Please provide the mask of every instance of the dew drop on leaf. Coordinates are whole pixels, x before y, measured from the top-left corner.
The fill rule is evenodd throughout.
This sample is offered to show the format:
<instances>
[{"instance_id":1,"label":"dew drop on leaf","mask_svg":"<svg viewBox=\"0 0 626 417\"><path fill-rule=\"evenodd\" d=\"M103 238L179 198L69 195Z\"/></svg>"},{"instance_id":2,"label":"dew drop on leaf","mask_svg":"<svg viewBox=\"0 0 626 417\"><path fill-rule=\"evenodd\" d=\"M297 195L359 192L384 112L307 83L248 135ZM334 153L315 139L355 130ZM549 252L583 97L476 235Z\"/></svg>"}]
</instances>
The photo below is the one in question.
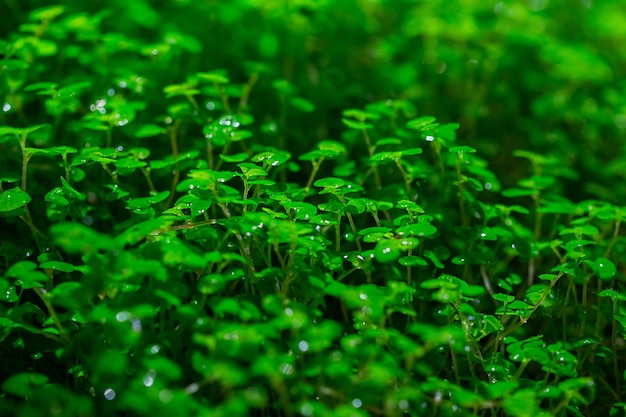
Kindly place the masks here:
<instances>
[{"instance_id":1,"label":"dew drop on leaf","mask_svg":"<svg viewBox=\"0 0 626 417\"><path fill-rule=\"evenodd\" d=\"M116 393L113 389L109 388L107 388L104 392L104 397L108 400L110 401L116 398Z\"/></svg>"},{"instance_id":2,"label":"dew drop on leaf","mask_svg":"<svg viewBox=\"0 0 626 417\"><path fill-rule=\"evenodd\" d=\"M307 352L309 349L309 345L307 341L306 341L303 340L298 343L298 348L303 352Z\"/></svg>"}]
</instances>

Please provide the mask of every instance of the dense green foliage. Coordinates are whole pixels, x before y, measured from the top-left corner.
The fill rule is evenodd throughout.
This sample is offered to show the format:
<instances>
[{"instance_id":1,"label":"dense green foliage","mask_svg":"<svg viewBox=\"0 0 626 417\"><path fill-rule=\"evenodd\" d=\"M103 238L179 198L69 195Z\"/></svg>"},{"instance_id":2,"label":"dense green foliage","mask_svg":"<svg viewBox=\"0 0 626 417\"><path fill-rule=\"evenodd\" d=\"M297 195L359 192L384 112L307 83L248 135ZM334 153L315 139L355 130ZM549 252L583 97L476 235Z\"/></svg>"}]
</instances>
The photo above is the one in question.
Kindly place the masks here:
<instances>
[{"instance_id":1,"label":"dense green foliage","mask_svg":"<svg viewBox=\"0 0 626 417\"><path fill-rule=\"evenodd\" d=\"M0 11L0 414L15 416L516 416L625 416L626 241L621 223L626 217L626 145L626 11L620 1L339 0L125 1L66 1L54 6L38 0L5 0Z\"/></svg>"}]
</instances>

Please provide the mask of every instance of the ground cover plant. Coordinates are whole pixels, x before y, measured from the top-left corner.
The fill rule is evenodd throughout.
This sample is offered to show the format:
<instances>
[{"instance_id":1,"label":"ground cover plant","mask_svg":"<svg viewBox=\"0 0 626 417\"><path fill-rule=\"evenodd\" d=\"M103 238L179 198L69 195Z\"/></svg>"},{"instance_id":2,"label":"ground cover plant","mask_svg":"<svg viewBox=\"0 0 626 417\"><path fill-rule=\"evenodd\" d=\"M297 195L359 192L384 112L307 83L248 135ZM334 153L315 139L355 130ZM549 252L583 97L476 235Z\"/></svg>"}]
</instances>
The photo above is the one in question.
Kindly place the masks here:
<instances>
[{"instance_id":1,"label":"ground cover plant","mask_svg":"<svg viewBox=\"0 0 626 417\"><path fill-rule=\"evenodd\" d=\"M15 416L517 416L625 416L624 395L626 316L623 159L625 122L622 48L616 48L624 38L621 5L538 1L518 2L276 1L178 2L3 2L0 11L0 249L0 414Z\"/></svg>"}]
</instances>

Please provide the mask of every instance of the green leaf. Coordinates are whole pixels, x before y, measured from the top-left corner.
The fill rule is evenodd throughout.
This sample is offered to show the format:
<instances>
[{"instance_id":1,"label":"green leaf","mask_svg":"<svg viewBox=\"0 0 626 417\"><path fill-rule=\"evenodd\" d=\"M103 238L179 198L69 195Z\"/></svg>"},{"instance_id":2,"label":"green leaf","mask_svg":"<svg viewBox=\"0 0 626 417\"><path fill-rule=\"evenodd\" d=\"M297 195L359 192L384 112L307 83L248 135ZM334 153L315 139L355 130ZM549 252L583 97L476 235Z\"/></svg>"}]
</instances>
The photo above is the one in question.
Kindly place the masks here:
<instances>
[{"instance_id":1,"label":"green leaf","mask_svg":"<svg viewBox=\"0 0 626 417\"><path fill-rule=\"evenodd\" d=\"M67 273L75 271L77 269L72 265L70 264L65 262L55 261L47 261L49 262L45 262L41 263L39 267L42 269L51 269L53 270Z\"/></svg>"},{"instance_id":2,"label":"green leaf","mask_svg":"<svg viewBox=\"0 0 626 417\"><path fill-rule=\"evenodd\" d=\"M52 5L54 6L49 6L41 8L36 9L31 11L28 16L29 20L38 21L48 21L53 19L59 16L64 13L65 7L61 5Z\"/></svg>"},{"instance_id":3,"label":"green leaf","mask_svg":"<svg viewBox=\"0 0 626 417\"><path fill-rule=\"evenodd\" d=\"M570 228L566 228L560 231L559 234L561 236L570 234L574 234L579 240L583 235L585 235L593 237L599 235L599 230L595 226L589 225L580 225L582 226L577 226Z\"/></svg>"},{"instance_id":4,"label":"green leaf","mask_svg":"<svg viewBox=\"0 0 626 417\"><path fill-rule=\"evenodd\" d=\"M606 258L601 257L593 261L582 261L586 264L590 266L600 279L605 280L609 280L613 278L617 272L616 265L610 260Z\"/></svg>"},{"instance_id":5,"label":"green leaf","mask_svg":"<svg viewBox=\"0 0 626 417\"><path fill-rule=\"evenodd\" d=\"M518 391L517 391L512 395L505 397L503 403L504 409L508 415L519 417L535 417L539 415L540 409L536 393L531 390L523 389Z\"/></svg>"},{"instance_id":6,"label":"green leaf","mask_svg":"<svg viewBox=\"0 0 626 417\"><path fill-rule=\"evenodd\" d=\"M220 159L221 159L226 162L233 163L237 163L242 162L248 159L249 155L246 153L240 153L236 154L230 155L219 154Z\"/></svg>"},{"instance_id":7,"label":"green leaf","mask_svg":"<svg viewBox=\"0 0 626 417\"><path fill-rule=\"evenodd\" d=\"M370 161L376 163L395 162L400 160L402 156L403 155L401 151L397 151L395 152L379 152L375 154L370 157Z\"/></svg>"},{"instance_id":8,"label":"green leaf","mask_svg":"<svg viewBox=\"0 0 626 417\"><path fill-rule=\"evenodd\" d=\"M339 178L329 177L327 178L320 179L315 181L313 185L318 187L333 188L339 188L344 187L346 183L343 179Z\"/></svg>"},{"instance_id":9,"label":"green leaf","mask_svg":"<svg viewBox=\"0 0 626 417\"><path fill-rule=\"evenodd\" d=\"M626 301L626 294L624 294L618 291L611 289L606 289L597 294L601 297L607 297L612 299L613 300L622 301Z\"/></svg>"},{"instance_id":10,"label":"green leaf","mask_svg":"<svg viewBox=\"0 0 626 417\"><path fill-rule=\"evenodd\" d=\"M378 139L376 142L376 146L377 148L381 146L392 145L398 145L402 143L402 140L397 138L384 138L382 139Z\"/></svg>"},{"instance_id":11,"label":"green leaf","mask_svg":"<svg viewBox=\"0 0 626 417\"><path fill-rule=\"evenodd\" d=\"M412 201L408 200L401 200L396 203L395 207L397 208L406 210L408 213L413 215L417 214L421 214L425 213L424 209L423 208Z\"/></svg>"},{"instance_id":12,"label":"green leaf","mask_svg":"<svg viewBox=\"0 0 626 417\"><path fill-rule=\"evenodd\" d=\"M34 389L42 386L49 381L49 377L45 375L37 373L30 373L24 372L9 376L2 385L2 391L15 395L19 397L31 397Z\"/></svg>"},{"instance_id":13,"label":"green leaf","mask_svg":"<svg viewBox=\"0 0 626 417\"><path fill-rule=\"evenodd\" d=\"M437 228L426 222L420 222L412 224L406 226L400 227L396 229L396 233L400 236L409 236L428 237L433 235L437 233Z\"/></svg>"},{"instance_id":14,"label":"green leaf","mask_svg":"<svg viewBox=\"0 0 626 417\"><path fill-rule=\"evenodd\" d=\"M428 264L425 259L421 257L413 255L409 255L411 256L405 256L398 259L399 264L403 266L412 267L423 266L427 266Z\"/></svg>"},{"instance_id":15,"label":"green leaf","mask_svg":"<svg viewBox=\"0 0 626 417\"><path fill-rule=\"evenodd\" d=\"M18 278L21 276L36 270L38 266L34 262L28 261L19 261L11 266L6 272L5 276L14 278Z\"/></svg>"},{"instance_id":16,"label":"green leaf","mask_svg":"<svg viewBox=\"0 0 626 417\"><path fill-rule=\"evenodd\" d=\"M58 146L60 147L40 148L29 148L31 147L23 148L31 155L39 155L52 157L54 156L67 154L72 153L76 153L77 151L76 149L71 147L65 146Z\"/></svg>"},{"instance_id":17,"label":"green leaf","mask_svg":"<svg viewBox=\"0 0 626 417\"><path fill-rule=\"evenodd\" d=\"M481 240L496 241L500 237L510 237L511 233L507 230L500 227L483 227L479 229L479 237Z\"/></svg>"},{"instance_id":18,"label":"green leaf","mask_svg":"<svg viewBox=\"0 0 626 417\"><path fill-rule=\"evenodd\" d=\"M196 75L200 80L212 83L219 84L228 84L230 81L228 77L221 71L214 71L210 72L198 73Z\"/></svg>"},{"instance_id":19,"label":"green leaf","mask_svg":"<svg viewBox=\"0 0 626 417\"><path fill-rule=\"evenodd\" d=\"M251 159L252 162L263 162L264 166L266 165L272 167L281 165L287 162L291 158L291 154L289 152L278 150L272 150L270 151L265 151L255 155Z\"/></svg>"},{"instance_id":20,"label":"green leaf","mask_svg":"<svg viewBox=\"0 0 626 417\"><path fill-rule=\"evenodd\" d=\"M430 260L436 267L440 269L444 268L444 265L439 258L439 256L434 252L430 250L428 250L424 252L424 257Z\"/></svg>"},{"instance_id":21,"label":"green leaf","mask_svg":"<svg viewBox=\"0 0 626 417\"><path fill-rule=\"evenodd\" d=\"M18 187L0 192L0 213L6 213L20 208L30 203L32 199L27 193L23 191Z\"/></svg>"},{"instance_id":22,"label":"green leaf","mask_svg":"<svg viewBox=\"0 0 626 417\"><path fill-rule=\"evenodd\" d=\"M505 197L512 198L519 197L523 197L535 195L538 191L531 189L514 188L510 188L502 191L502 195Z\"/></svg>"},{"instance_id":23,"label":"green leaf","mask_svg":"<svg viewBox=\"0 0 626 417\"><path fill-rule=\"evenodd\" d=\"M110 250L114 247L112 238L105 234L101 234L86 226L78 223L61 223L53 225L50 229L50 232L56 244L65 251L72 254L84 254L89 255L101 250Z\"/></svg>"},{"instance_id":24,"label":"green leaf","mask_svg":"<svg viewBox=\"0 0 626 417\"><path fill-rule=\"evenodd\" d=\"M364 130L371 129L374 127L372 124L359 121L349 120L351 119L342 118L342 121L348 128L358 130Z\"/></svg>"},{"instance_id":25,"label":"green leaf","mask_svg":"<svg viewBox=\"0 0 626 417\"><path fill-rule=\"evenodd\" d=\"M412 148L404 150L401 152L402 156L414 155L418 155L423 153L423 152L422 148Z\"/></svg>"},{"instance_id":26,"label":"green leaf","mask_svg":"<svg viewBox=\"0 0 626 417\"><path fill-rule=\"evenodd\" d=\"M135 137L142 138L150 137L160 135L165 133L165 129L157 125L151 124L144 124L135 131Z\"/></svg>"},{"instance_id":27,"label":"green leaf","mask_svg":"<svg viewBox=\"0 0 626 417\"><path fill-rule=\"evenodd\" d=\"M309 203L301 202L282 202L280 203L288 213L292 212L295 219L298 220L308 220L315 216L317 212L317 207Z\"/></svg>"},{"instance_id":28,"label":"green leaf","mask_svg":"<svg viewBox=\"0 0 626 417\"><path fill-rule=\"evenodd\" d=\"M290 102L292 106L301 111L306 113L310 113L314 111L315 109L315 105L311 102L303 98L299 97L293 97Z\"/></svg>"},{"instance_id":29,"label":"green leaf","mask_svg":"<svg viewBox=\"0 0 626 417\"><path fill-rule=\"evenodd\" d=\"M318 146L321 151L325 151L330 152L336 155L343 155L347 154L347 150L344 144L336 141L330 140L323 140L318 142Z\"/></svg>"},{"instance_id":30,"label":"green leaf","mask_svg":"<svg viewBox=\"0 0 626 417\"><path fill-rule=\"evenodd\" d=\"M62 185L62 189L66 196L77 199L79 201L85 201L88 197L84 194L78 191L68 182L62 177L60 178Z\"/></svg>"},{"instance_id":31,"label":"green leaf","mask_svg":"<svg viewBox=\"0 0 626 417\"><path fill-rule=\"evenodd\" d=\"M243 162L236 165L241 169L241 170L245 178L248 179L255 177L264 177L268 175L268 174L264 169L253 163Z\"/></svg>"},{"instance_id":32,"label":"green leaf","mask_svg":"<svg viewBox=\"0 0 626 417\"><path fill-rule=\"evenodd\" d=\"M436 118L431 116L423 116L425 117L416 118L411 120L407 122L406 126L410 129L421 130L427 130L432 128Z\"/></svg>"},{"instance_id":33,"label":"green leaf","mask_svg":"<svg viewBox=\"0 0 626 417\"><path fill-rule=\"evenodd\" d=\"M360 121L371 120L376 120L380 119L380 115L376 113L372 112L368 112L357 109L347 109L342 112L342 116L356 119Z\"/></svg>"},{"instance_id":34,"label":"green leaf","mask_svg":"<svg viewBox=\"0 0 626 417\"><path fill-rule=\"evenodd\" d=\"M145 221L134 225L115 238L115 242L120 246L127 245L132 245L136 244L150 236L158 235L159 233L167 231L171 223L170 220L163 218L158 218ZM165 191L156 196L155 195L155 200L148 200L148 202L153 201L158 202L165 194L169 195L169 191Z\"/></svg>"},{"instance_id":35,"label":"green leaf","mask_svg":"<svg viewBox=\"0 0 626 417\"><path fill-rule=\"evenodd\" d=\"M474 148L469 146L455 146L450 148L449 147L449 152L462 154L463 153L475 153L478 151Z\"/></svg>"},{"instance_id":36,"label":"green leaf","mask_svg":"<svg viewBox=\"0 0 626 417\"><path fill-rule=\"evenodd\" d=\"M128 199L127 201L126 208L131 210L144 209L149 207L152 205L160 203L169 197L170 191L164 191L148 197Z\"/></svg>"},{"instance_id":37,"label":"green leaf","mask_svg":"<svg viewBox=\"0 0 626 417\"><path fill-rule=\"evenodd\" d=\"M516 300L504 306L499 307L495 313L497 315L511 315L518 316L524 318L528 317L530 313L534 308L533 306L518 300Z\"/></svg>"},{"instance_id":38,"label":"green leaf","mask_svg":"<svg viewBox=\"0 0 626 417\"><path fill-rule=\"evenodd\" d=\"M20 60L16 59L0 59L0 70L23 70L28 69L30 65L25 61ZM5 135L6 130L2 129L7 127L0 127L0 136Z\"/></svg>"},{"instance_id":39,"label":"green leaf","mask_svg":"<svg viewBox=\"0 0 626 417\"><path fill-rule=\"evenodd\" d=\"M395 260L400 257L401 253L401 246L399 242L394 239L390 240L386 239L378 242L374 250L374 258L380 262L386 263L391 262Z\"/></svg>"},{"instance_id":40,"label":"green leaf","mask_svg":"<svg viewBox=\"0 0 626 417\"><path fill-rule=\"evenodd\" d=\"M244 140L253 136L252 132L248 130L239 129L232 132L231 131L230 135L229 139L234 142L236 142Z\"/></svg>"}]
</instances>

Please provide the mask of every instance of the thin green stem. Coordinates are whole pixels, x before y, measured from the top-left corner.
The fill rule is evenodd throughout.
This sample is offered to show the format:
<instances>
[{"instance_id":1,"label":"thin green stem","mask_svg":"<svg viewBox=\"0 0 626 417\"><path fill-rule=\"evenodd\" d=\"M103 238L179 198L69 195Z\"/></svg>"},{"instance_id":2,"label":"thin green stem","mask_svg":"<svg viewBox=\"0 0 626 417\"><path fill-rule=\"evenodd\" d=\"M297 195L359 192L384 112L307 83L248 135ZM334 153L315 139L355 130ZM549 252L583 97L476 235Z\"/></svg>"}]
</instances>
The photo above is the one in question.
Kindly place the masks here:
<instances>
[{"instance_id":1,"label":"thin green stem","mask_svg":"<svg viewBox=\"0 0 626 417\"><path fill-rule=\"evenodd\" d=\"M233 112L228 100L228 97L224 88L222 85L215 83L214 85L218 92L219 92L222 103L227 114L232 114Z\"/></svg>"},{"instance_id":2,"label":"thin green stem","mask_svg":"<svg viewBox=\"0 0 626 417\"><path fill-rule=\"evenodd\" d=\"M402 164L402 160L398 158L395 162L403 178L405 185L405 189L408 200L409 199L411 198L411 184L412 180L404 168Z\"/></svg>"},{"instance_id":3,"label":"thin green stem","mask_svg":"<svg viewBox=\"0 0 626 417\"><path fill-rule=\"evenodd\" d=\"M258 73L253 73L250 77L245 85L244 84L243 93L238 104L239 111L244 111L247 106L248 100L251 92L259 77Z\"/></svg>"},{"instance_id":4,"label":"thin green stem","mask_svg":"<svg viewBox=\"0 0 626 417\"><path fill-rule=\"evenodd\" d=\"M325 157L321 156L319 160L312 161L312 170L304 190L306 196L308 194L323 161L324 161Z\"/></svg>"},{"instance_id":5,"label":"thin green stem","mask_svg":"<svg viewBox=\"0 0 626 417\"><path fill-rule=\"evenodd\" d=\"M157 192L157 191L151 178L150 173L150 168L142 167L140 169L145 178L149 188L151 192Z\"/></svg>"},{"instance_id":6,"label":"thin green stem","mask_svg":"<svg viewBox=\"0 0 626 417\"><path fill-rule=\"evenodd\" d=\"M465 212L465 204L464 185L464 181L462 173L461 164L462 153L457 153L456 164L457 179L458 183L459 203L459 207L460 211L461 219L463 226L467 226L469 222Z\"/></svg>"},{"instance_id":7,"label":"thin green stem","mask_svg":"<svg viewBox=\"0 0 626 417\"><path fill-rule=\"evenodd\" d=\"M362 129L362 132L368 153L370 157L374 154L375 146L372 145L371 140L368 133L366 129ZM382 187L381 179L377 164L372 167L374 171L376 189L381 189Z\"/></svg>"},{"instance_id":8,"label":"thin green stem","mask_svg":"<svg viewBox=\"0 0 626 417\"><path fill-rule=\"evenodd\" d=\"M611 343L611 350L616 353L613 356L613 362L615 382L615 390L618 394L622 392L621 385L622 373L620 372L619 365L616 342L617 340L618 326L617 322L616 317L618 313L618 308L617 301L615 298L611 298L613 310L612 324Z\"/></svg>"},{"instance_id":9,"label":"thin green stem","mask_svg":"<svg viewBox=\"0 0 626 417\"><path fill-rule=\"evenodd\" d=\"M336 240L335 244L337 253L340 253L341 245L341 233L340 229L341 221L341 215L339 212L337 215L337 223L335 226L335 240Z\"/></svg>"},{"instance_id":10,"label":"thin green stem","mask_svg":"<svg viewBox=\"0 0 626 417\"><path fill-rule=\"evenodd\" d=\"M177 160L179 155L178 135L181 122L178 118L174 123L174 124L169 130L169 135L170 144L172 155L174 161L174 165L172 181L170 189L170 194L168 198L166 206L170 207L175 197L176 188L179 182L180 178L180 173L179 164Z\"/></svg>"},{"instance_id":11,"label":"thin green stem","mask_svg":"<svg viewBox=\"0 0 626 417\"><path fill-rule=\"evenodd\" d=\"M54 308L50 302L45 292L39 288L35 287L33 289L42 301L44 304L58 331L62 338L66 343L70 343L70 338L66 331L62 325Z\"/></svg>"},{"instance_id":12,"label":"thin green stem","mask_svg":"<svg viewBox=\"0 0 626 417\"><path fill-rule=\"evenodd\" d=\"M361 252L364 251L363 250L361 245L359 236L352 216L351 213L346 213L349 222L354 236L355 242L360 253Z\"/></svg>"}]
</instances>

